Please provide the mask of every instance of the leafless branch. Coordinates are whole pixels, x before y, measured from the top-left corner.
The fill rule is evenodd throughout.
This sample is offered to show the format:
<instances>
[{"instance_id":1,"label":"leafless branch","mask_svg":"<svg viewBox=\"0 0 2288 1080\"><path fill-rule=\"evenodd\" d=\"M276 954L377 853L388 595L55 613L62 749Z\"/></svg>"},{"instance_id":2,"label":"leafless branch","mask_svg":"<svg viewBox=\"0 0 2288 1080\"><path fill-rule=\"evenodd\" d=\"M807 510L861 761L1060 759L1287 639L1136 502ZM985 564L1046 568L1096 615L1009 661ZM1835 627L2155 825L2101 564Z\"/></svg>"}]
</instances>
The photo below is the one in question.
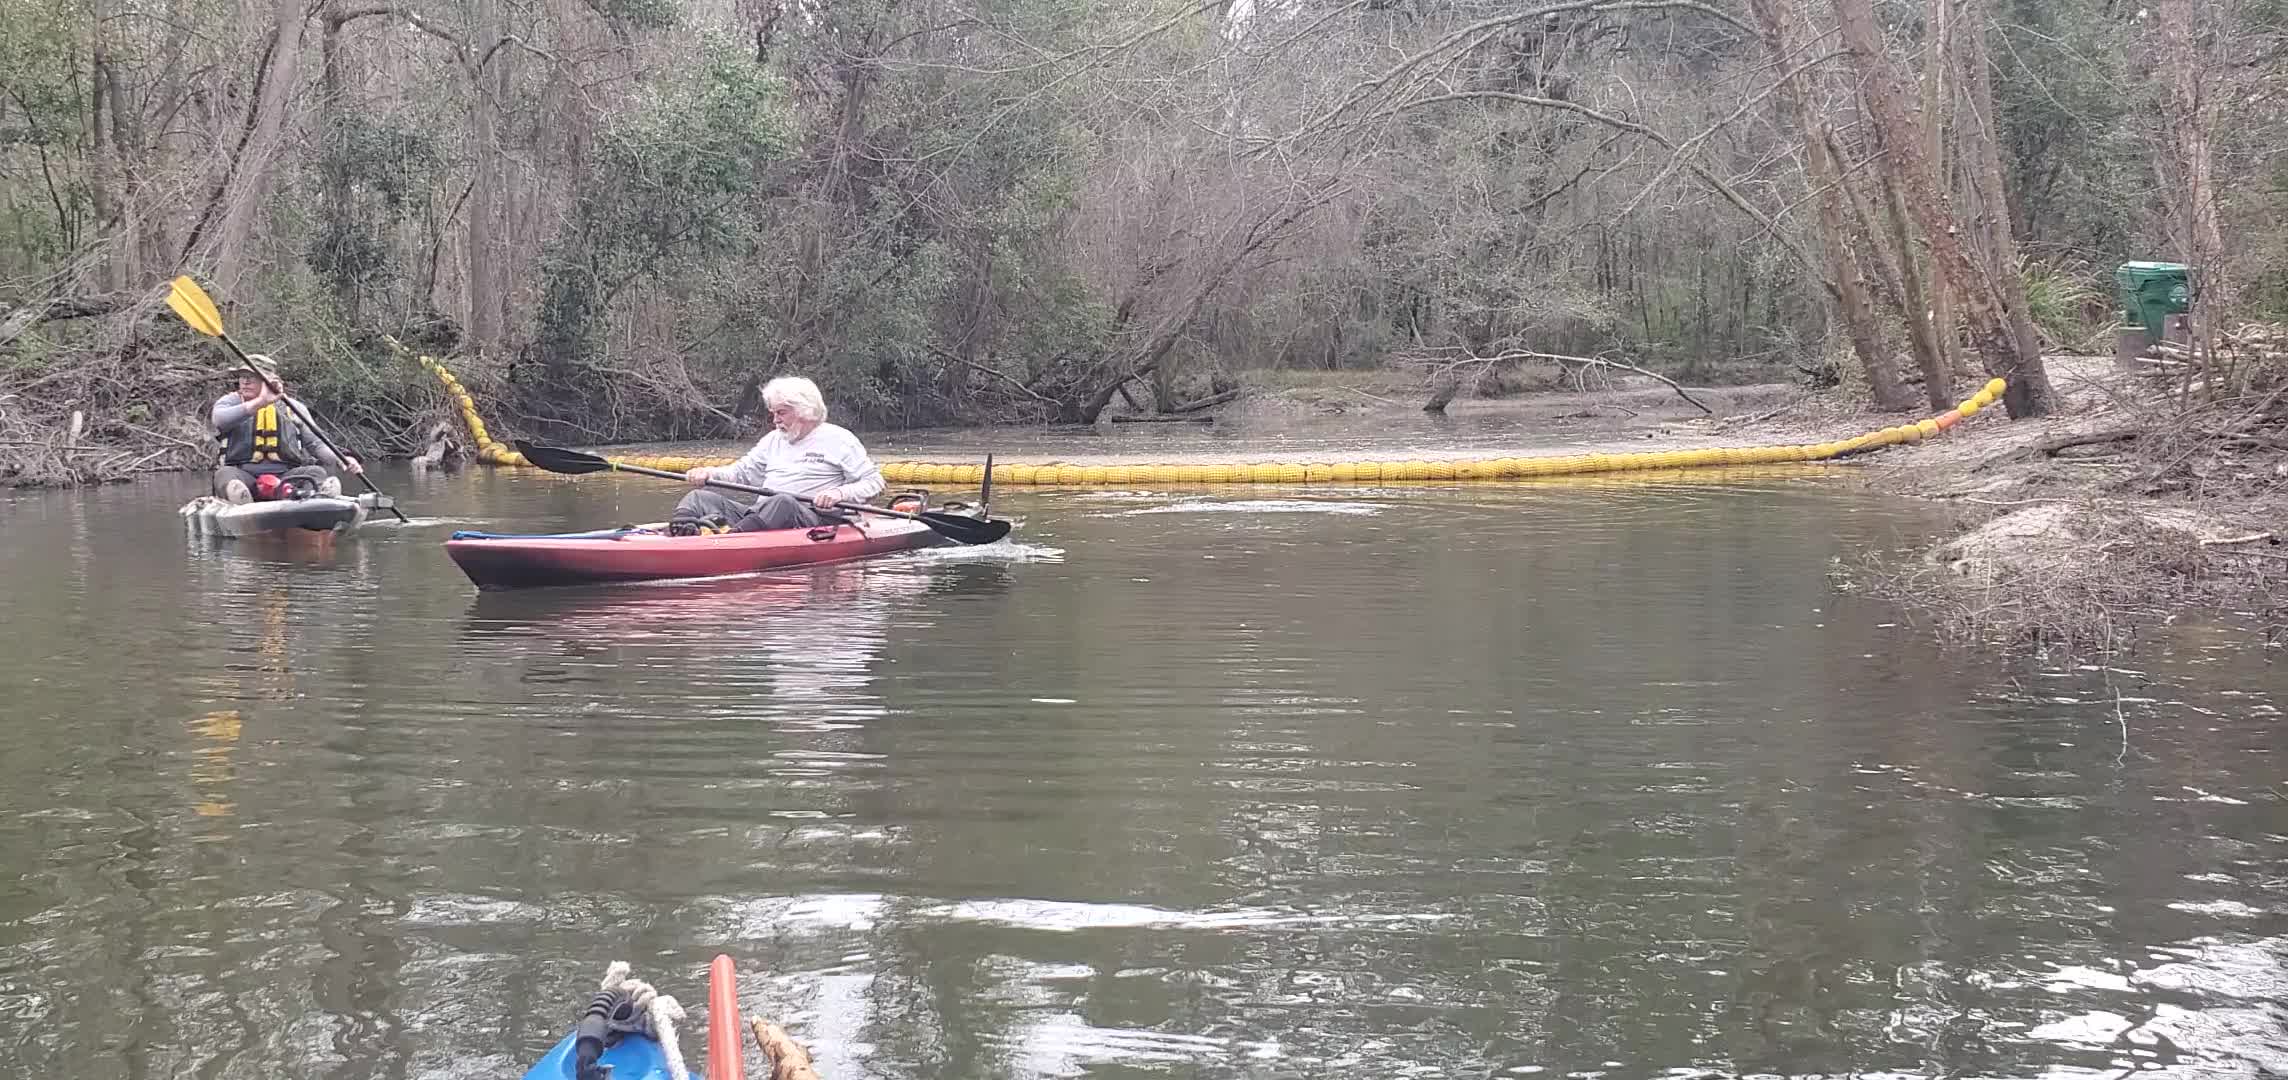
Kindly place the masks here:
<instances>
[{"instance_id":1,"label":"leafless branch","mask_svg":"<svg viewBox=\"0 0 2288 1080\"><path fill-rule=\"evenodd\" d=\"M1607 114L1571 101L1489 90L1485 91L1462 91L1416 99L1405 103L1402 108L1419 108L1450 101L1485 99L1503 101L1575 113L1611 127L1638 135L1676 154L1678 149L1674 142L1647 126ZM1702 166L1679 155L1681 164L1738 209L1760 225L1806 268L1815 273L1822 273L1822 266L1781 230L1770 217L1751 203L1734 187Z\"/></svg>"}]
</instances>

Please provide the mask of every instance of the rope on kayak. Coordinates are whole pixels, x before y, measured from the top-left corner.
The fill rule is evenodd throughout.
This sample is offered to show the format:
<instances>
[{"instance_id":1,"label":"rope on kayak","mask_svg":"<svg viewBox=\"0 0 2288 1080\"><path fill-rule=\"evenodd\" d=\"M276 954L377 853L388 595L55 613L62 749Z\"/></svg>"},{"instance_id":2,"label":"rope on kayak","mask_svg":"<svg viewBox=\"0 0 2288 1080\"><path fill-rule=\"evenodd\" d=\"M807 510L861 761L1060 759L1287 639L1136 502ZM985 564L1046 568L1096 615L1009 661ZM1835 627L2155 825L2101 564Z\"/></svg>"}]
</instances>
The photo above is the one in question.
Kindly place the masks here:
<instances>
[{"instance_id":1,"label":"rope on kayak","mask_svg":"<svg viewBox=\"0 0 2288 1080\"><path fill-rule=\"evenodd\" d=\"M1096 488L1143 484L1213 485L1232 484L1299 484L1509 480L1605 473L1830 461L1934 437L1997 403L2007 387L2004 380L1994 377L1970 398L1936 417L1880 429L1851 439L1807 444L1547 456L1441 460L1107 464L996 464L991 479L994 484ZM418 361L440 379L460 410L483 463L510 467L530 465L520 452L491 439L468 390L434 358L422 355ZM890 460L879 465L884 478L892 484L979 485L985 478L982 465ZM614 461L677 472L730 463L734 458L673 455L623 455Z\"/></svg>"},{"instance_id":2,"label":"rope on kayak","mask_svg":"<svg viewBox=\"0 0 2288 1080\"><path fill-rule=\"evenodd\" d=\"M609 1022L612 1032L642 1034L656 1041L662 1048L671 1080L689 1080L689 1074L682 1055L675 1028L676 1022L686 1018L687 1012L672 996L660 993L646 981L628 978L631 968L626 961L612 961L601 983L601 991L624 994L624 1003L612 1011Z\"/></svg>"}]
</instances>

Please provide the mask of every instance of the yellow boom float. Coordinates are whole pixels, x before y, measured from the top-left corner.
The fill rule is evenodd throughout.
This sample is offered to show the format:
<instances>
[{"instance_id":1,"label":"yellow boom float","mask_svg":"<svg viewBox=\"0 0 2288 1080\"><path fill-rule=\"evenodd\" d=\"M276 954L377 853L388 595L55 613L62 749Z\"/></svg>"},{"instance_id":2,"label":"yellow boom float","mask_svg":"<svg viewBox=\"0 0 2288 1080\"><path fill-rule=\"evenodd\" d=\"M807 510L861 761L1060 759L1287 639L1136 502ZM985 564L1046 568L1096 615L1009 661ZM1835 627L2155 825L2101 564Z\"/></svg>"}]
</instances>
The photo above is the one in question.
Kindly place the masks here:
<instances>
[{"instance_id":1,"label":"yellow boom float","mask_svg":"<svg viewBox=\"0 0 2288 1080\"><path fill-rule=\"evenodd\" d=\"M1142 484L1321 484L1328 483L1499 480L1619 472L1826 461L1933 437L1994 404L2005 391L2005 381L1997 377L1951 411L1914 423L1882 428L1848 440L1794 445L1444 460L1184 463L1178 464L997 464L992 481L998 485L1094 487ZM515 449L492 440L468 390L436 359L422 355L418 361L439 379L461 412L481 462L498 466L529 466ZM983 482L984 467L977 464L892 461L880 465L890 483L973 486ZM629 464L679 471L729 463L733 458L666 455L628 455L612 459Z\"/></svg>"}]
</instances>

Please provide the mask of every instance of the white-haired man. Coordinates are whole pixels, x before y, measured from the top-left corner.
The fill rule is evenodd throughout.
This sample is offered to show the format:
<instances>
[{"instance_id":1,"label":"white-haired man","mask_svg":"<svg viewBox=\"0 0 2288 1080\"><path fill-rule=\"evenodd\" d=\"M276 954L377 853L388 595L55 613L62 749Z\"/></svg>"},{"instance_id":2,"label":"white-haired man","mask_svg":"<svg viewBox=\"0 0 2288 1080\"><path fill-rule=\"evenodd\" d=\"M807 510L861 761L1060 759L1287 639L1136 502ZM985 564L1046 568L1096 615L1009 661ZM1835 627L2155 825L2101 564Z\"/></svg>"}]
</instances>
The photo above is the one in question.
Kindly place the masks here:
<instances>
[{"instance_id":1,"label":"white-haired man","mask_svg":"<svg viewBox=\"0 0 2288 1080\"><path fill-rule=\"evenodd\" d=\"M729 466L692 468L686 476L697 489L680 500L668 523L673 535L691 535L704 531L711 519L737 532L814 526L847 518L831 508L834 503L864 501L884 490L885 480L858 438L847 429L827 422L828 410L815 383L804 377L781 377L766 384L761 395L774 425L751 450ZM770 489L779 494L751 500L704 486L710 478Z\"/></svg>"}]
</instances>

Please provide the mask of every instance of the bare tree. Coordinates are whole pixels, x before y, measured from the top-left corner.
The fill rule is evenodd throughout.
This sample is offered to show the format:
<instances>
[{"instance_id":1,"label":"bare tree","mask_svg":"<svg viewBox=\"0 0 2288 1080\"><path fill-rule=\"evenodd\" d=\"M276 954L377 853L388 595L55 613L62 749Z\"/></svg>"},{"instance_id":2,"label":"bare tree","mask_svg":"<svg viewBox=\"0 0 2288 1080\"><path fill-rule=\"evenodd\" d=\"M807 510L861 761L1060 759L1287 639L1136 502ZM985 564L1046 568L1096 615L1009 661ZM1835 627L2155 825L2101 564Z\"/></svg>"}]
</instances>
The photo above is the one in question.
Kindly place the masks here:
<instances>
[{"instance_id":1,"label":"bare tree","mask_svg":"<svg viewBox=\"0 0 2288 1080\"><path fill-rule=\"evenodd\" d=\"M1965 229L1924 151L1924 136L1907 111L1900 77L1886 50L1868 0L1832 0L1843 38L1865 82L1864 92L1886 159L1883 166L1898 182L1905 200L1931 248L1941 287L1962 300L1972 338L1991 373L2008 381L2003 403L2013 418L2043 415L2052 410L2052 396L2037 341L2020 335L2013 312L2024 309L2023 283L2012 265L2008 273L1998 275L1974 261L1964 240ZM2015 254L2005 248L1997 254L2008 260ZM2000 236L2007 243L2007 221Z\"/></svg>"},{"instance_id":2,"label":"bare tree","mask_svg":"<svg viewBox=\"0 0 2288 1080\"><path fill-rule=\"evenodd\" d=\"M221 158L215 183L199 222L194 225L181 257L185 262L210 265L215 282L226 292L235 292L247 270L247 247L257 215L269 195L273 162L281 150L281 140L300 67L303 30L307 21L300 0L273 0L271 26L263 38L263 48L255 64L252 99L246 107L235 144Z\"/></svg>"},{"instance_id":3,"label":"bare tree","mask_svg":"<svg viewBox=\"0 0 2288 1080\"><path fill-rule=\"evenodd\" d=\"M1751 0L1750 4L1772 63L1780 69L1778 94L1800 135L1808 180L1819 206L1819 228L1828 265L1828 288L1839 308L1851 342L1867 375L1870 392L1878 409L1903 411L1911 407L1882 342L1881 332L1861 269L1850 248L1843 187L1845 180L1830 154L1824 121L1813 112L1795 72L1786 67L1799 50L1780 0Z\"/></svg>"},{"instance_id":4,"label":"bare tree","mask_svg":"<svg viewBox=\"0 0 2288 1080\"><path fill-rule=\"evenodd\" d=\"M2172 210L2171 238L2188 266L2190 299L2188 314L2196 357L2212 361L2221 320L2232 304L2232 289L2225 263L2212 151L2213 91L2217 81L2216 66L2202 43L2214 34L2214 0L2157 0L2155 9L2163 94L2162 122L2168 137L2156 150L2157 171L2164 183L2165 200Z\"/></svg>"}]
</instances>

